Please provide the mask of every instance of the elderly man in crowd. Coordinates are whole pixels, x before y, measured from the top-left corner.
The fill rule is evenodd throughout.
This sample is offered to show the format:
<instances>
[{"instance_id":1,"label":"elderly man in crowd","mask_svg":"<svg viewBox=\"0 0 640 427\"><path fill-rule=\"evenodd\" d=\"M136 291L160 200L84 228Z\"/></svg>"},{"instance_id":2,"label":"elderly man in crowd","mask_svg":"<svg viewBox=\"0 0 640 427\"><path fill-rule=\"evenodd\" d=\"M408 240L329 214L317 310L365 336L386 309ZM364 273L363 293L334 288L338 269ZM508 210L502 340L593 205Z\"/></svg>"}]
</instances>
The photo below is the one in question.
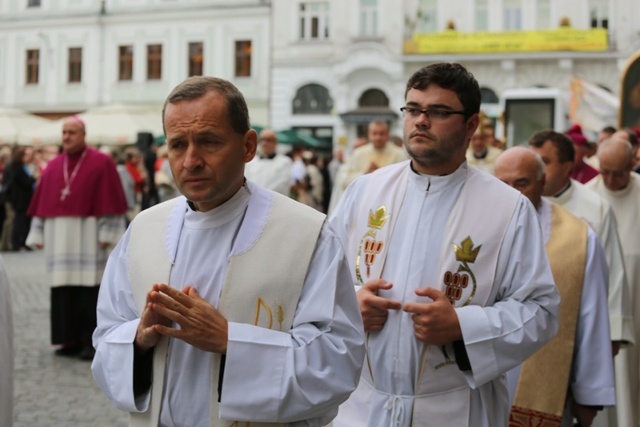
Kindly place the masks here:
<instances>
[{"instance_id":1,"label":"elderly man in crowd","mask_svg":"<svg viewBox=\"0 0 640 427\"><path fill-rule=\"evenodd\" d=\"M128 208L116 166L110 157L87 145L85 138L85 124L79 117L73 116L64 120L62 132L62 145L64 152L50 162L42 175L30 204L28 213L33 219L26 245L44 249L51 294L51 342L62 346L55 353L64 356L79 355L82 359L92 360L94 352L91 342L92 333L96 326L96 307L99 285L104 270L108 255L124 232L125 224L124 215Z\"/></svg>"},{"instance_id":2,"label":"elderly man in crowd","mask_svg":"<svg viewBox=\"0 0 640 427\"><path fill-rule=\"evenodd\" d=\"M546 251L550 262L555 282L561 295L560 326L557 336L519 367L508 373L510 395L513 400L511 419L517 425L531 425L536 424L522 420L535 420L537 416L558 422L564 418L563 426L571 427L573 417L577 418L580 426L590 427L599 408L615 405L615 391L613 367L613 357L609 348L610 340L607 300L607 288L608 270L604 253L596 234L586 223L563 208L550 202L542 197L545 182L544 163L538 155L524 147L512 147L497 158L495 165L495 176L519 191L528 198L536 209L542 228Z\"/></svg>"},{"instance_id":3,"label":"elderly man in crowd","mask_svg":"<svg viewBox=\"0 0 640 427\"><path fill-rule=\"evenodd\" d=\"M389 137L389 124L381 120L375 120L369 123L368 130L368 137L369 143L363 145L353 150L345 165L344 171L340 179L339 184L342 189L346 189L349 184L358 177L362 175L371 173L379 168L406 160L406 152L391 141Z\"/></svg>"},{"instance_id":4,"label":"elderly man in crowd","mask_svg":"<svg viewBox=\"0 0 640 427\"><path fill-rule=\"evenodd\" d=\"M502 152L502 150L493 146L489 142L489 138L482 128L482 123L472 137L466 153L466 157L468 164L493 175L494 165L497 158Z\"/></svg>"},{"instance_id":5,"label":"elderly man in crowd","mask_svg":"<svg viewBox=\"0 0 640 427\"><path fill-rule=\"evenodd\" d=\"M246 165L245 170L245 176L260 185L289 197L291 192L291 172L292 162L290 157L277 153L277 146L278 144L276 132L271 129L263 129L260 134L259 138L260 150L253 160Z\"/></svg>"},{"instance_id":6,"label":"elderly man in crowd","mask_svg":"<svg viewBox=\"0 0 640 427\"><path fill-rule=\"evenodd\" d=\"M619 381L618 386L630 390L628 395L617 395L624 400L618 402L617 415L617 426L637 426L639 422L640 390L640 374L639 370L640 356L637 345L640 341L640 238L640 221L640 175L633 173L634 159L634 151L629 141L613 137L602 142L597 154L600 166L600 175L588 183L587 187L593 190L609 202L616 216L626 271L630 286L632 309L634 316L635 345L621 350L619 366L623 369L621 374L616 377Z\"/></svg>"},{"instance_id":7,"label":"elderly man in crowd","mask_svg":"<svg viewBox=\"0 0 640 427\"><path fill-rule=\"evenodd\" d=\"M609 267L609 275L608 279L609 289L608 295L609 315L613 355L617 355L621 346L632 345L635 341L629 284L626 274L615 215L608 202L599 195L582 184L570 178L575 154L573 142L564 134L549 129L534 133L529 140L530 148L541 157L545 164L545 185L542 193L551 201L563 207L575 215L587 221L599 236ZM629 396L627 373L627 362L623 361L624 357L615 357L616 384L617 402L624 402ZM615 408L608 408L597 416L596 425L616 411L625 411L624 405L619 405Z\"/></svg>"}]
</instances>

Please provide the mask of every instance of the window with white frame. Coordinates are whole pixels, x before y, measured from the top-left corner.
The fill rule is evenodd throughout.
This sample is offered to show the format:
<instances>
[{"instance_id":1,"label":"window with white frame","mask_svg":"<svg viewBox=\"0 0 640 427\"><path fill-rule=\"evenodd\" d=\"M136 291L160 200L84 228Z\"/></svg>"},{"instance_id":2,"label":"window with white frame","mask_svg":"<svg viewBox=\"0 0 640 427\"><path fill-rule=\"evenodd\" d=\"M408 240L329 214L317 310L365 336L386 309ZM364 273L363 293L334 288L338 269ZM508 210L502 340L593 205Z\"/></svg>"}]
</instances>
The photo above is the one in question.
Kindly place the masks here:
<instances>
[{"instance_id":1,"label":"window with white frame","mask_svg":"<svg viewBox=\"0 0 640 427\"><path fill-rule=\"evenodd\" d=\"M420 0L419 8L417 12L415 30L416 33L429 33L438 31L437 24L437 0Z\"/></svg>"},{"instance_id":2,"label":"window with white frame","mask_svg":"<svg viewBox=\"0 0 640 427\"><path fill-rule=\"evenodd\" d=\"M550 29L552 24L551 23L551 9L550 0L537 0L536 5L536 12L537 24L536 22L537 29Z\"/></svg>"},{"instance_id":3,"label":"window with white frame","mask_svg":"<svg viewBox=\"0 0 640 427\"><path fill-rule=\"evenodd\" d=\"M488 0L476 0L475 5L475 31L488 31L489 25L488 26L489 18Z\"/></svg>"},{"instance_id":4,"label":"window with white frame","mask_svg":"<svg viewBox=\"0 0 640 427\"><path fill-rule=\"evenodd\" d=\"M365 37L372 37L377 36L378 26L378 0L360 0L360 36Z\"/></svg>"},{"instance_id":5,"label":"window with white frame","mask_svg":"<svg viewBox=\"0 0 640 427\"><path fill-rule=\"evenodd\" d=\"M73 47L68 49L68 83L80 83L82 80L82 47Z\"/></svg>"},{"instance_id":6,"label":"window with white frame","mask_svg":"<svg viewBox=\"0 0 640 427\"><path fill-rule=\"evenodd\" d=\"M118 48L118 81L131 81L133 76L133 45L120 45Z\"/></svg>"},{"instance_id":7,"label":"window with white frame","mask_svg":"<svg viewBox=\"0 0 640 427\"><path fill-rule=\"evenodd\" d=\"M325 1L323 2L304 2L299 5L300 39L303 40L323 40L329 38L329 3Z\"/></svg>"},{"instance_id":8,"label":"window with white frame","mask_svg":"<svg viewBox=\"0 0 640 427\"><path fill-rule=\"evenodd\" d=\"M199 76L203 75L203 42L192 42L188 44L188 76Z\"/></svg>"},{"instance_id":9,"label":"window with white frame","mask_svg":"<svg viewBox=\"0 0 640 427\"><path fill-rule=\"evenodd\" d=\"M28 49L26 52L26 67L25 80L26 84L30 85L34 85L39 83L39 78L40 54L39 56L40 50L38 49Z\"/></svg>"},{"instance_id":10,"label":"window with white frame","mask_svg":"<svg viewBox=\"0 0 640 427\"><path fill-rule=\"evenodd\" d=\"M239 40L235 41L234 60L234 77L251 77L252 44L252 40Z\"/></svg>"},{"instance_id":11,"label":"window with white frame","mask_svg":"<svg viewBox=\"0 0 640 427\"><path fill-rule=\"evenodd\" d=\"M608 24L609 6L607 0L590 0L589 4L590 12L590 18L591 28L603 28L608 29Z\"/></svg>"},{"instance_id":12,"label":"window with white frame","mask_svg":"<svg viewBox=\"0 0 640 427\"><path fill-rule=\"evenodd\" d=\"M162 77L162 44L148 44L147 47L147 80L160 80Z\"/></svg>"},{"instance_id":13,"label":"window with white frame","mask_svg":"<svg viewBox=\"0 0 640 427\"><path fill-rule=\"evenodd\" d=\"M503 6L504 16L504 30L522 30L522 0L504 0Z\"/></svg>"}]
</instances>

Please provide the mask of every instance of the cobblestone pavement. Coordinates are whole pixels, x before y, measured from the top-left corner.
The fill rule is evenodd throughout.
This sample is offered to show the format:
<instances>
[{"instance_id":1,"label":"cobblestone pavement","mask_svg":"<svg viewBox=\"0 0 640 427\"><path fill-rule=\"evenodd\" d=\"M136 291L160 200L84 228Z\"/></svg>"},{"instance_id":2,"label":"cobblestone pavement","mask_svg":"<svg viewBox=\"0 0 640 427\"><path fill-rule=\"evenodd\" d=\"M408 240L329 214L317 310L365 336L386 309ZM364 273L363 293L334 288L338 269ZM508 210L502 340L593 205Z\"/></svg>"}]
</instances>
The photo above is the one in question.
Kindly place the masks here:
<instances>
[{"instance_id":1,"label":"cobblestone pavement","mask_svg":"<svg viewBox=\"0 0 640 427\"><path fill-rule=\"evenodd\" d=\"M90 362L74 358L54 356L55 347L50 345L50 289L45 283L44 259L41 250L32 252L2 252L2 256L11 282L15 336L14 340L15 356L14 385L14 427L125 427L128 422L128 415L112 406L96 385L90 371Z\"/></svg>"}]
</instances>

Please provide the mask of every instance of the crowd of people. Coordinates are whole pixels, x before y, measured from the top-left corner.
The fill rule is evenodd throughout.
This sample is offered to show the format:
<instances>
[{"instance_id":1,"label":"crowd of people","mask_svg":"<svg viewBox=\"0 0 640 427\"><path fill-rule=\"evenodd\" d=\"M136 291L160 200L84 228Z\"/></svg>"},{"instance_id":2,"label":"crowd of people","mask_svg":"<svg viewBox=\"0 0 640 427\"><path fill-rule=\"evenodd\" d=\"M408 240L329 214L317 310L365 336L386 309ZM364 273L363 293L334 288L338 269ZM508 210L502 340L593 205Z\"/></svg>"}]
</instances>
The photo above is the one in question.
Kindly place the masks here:
<instances>
[{"instance_id":1,"label":"crowd of people","mask_svg":"<svg viewBox=\"0 0 640 427\"><path fill-rule=\"evenodd\" d=\"M605 128L592 143L577 124L563 132L541 129L522 145L506 149L495 136L493 122L480 111L480 87L474 76L459 64L437 63L420 68L407 80L402 111L403 138L396 144L387 121L373 120L348 155L337 149L333 157L294 145L286 154L273 129L252 130L245 98L231 82L213 77L192 77L177 85L167 98L162 111L166 145L102 152L86 145L84 121L74 115L64 122L61 154L42 165L22 146L0 156L5 161L3 184L5 227L10 216L11 249L44 249L51 295L51 339L58 355L90 359L95 380L116 407L131 413L131 425L240 425L427 426L638 426L640 394L640 288L638 222L640 194L638 135L634 130Z\"/></svg>"}]
</instances>

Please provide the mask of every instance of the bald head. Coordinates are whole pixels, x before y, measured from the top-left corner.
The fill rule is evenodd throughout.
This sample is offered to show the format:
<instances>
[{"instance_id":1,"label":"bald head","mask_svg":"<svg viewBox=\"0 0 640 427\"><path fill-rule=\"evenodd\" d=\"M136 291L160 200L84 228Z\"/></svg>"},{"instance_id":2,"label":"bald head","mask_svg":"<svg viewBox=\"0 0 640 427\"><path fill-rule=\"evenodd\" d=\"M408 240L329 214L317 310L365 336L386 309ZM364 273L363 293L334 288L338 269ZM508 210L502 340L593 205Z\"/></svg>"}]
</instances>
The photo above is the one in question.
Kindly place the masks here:
<instances>
[{"instance_id":1,"label":"bald head","mask_svg":"<svg viewBox=\"0 0 640 427\"><path fill-rule=\"evenodd\" d=\"M83 120L76 116L70 116L63 121L62 134L62 146L64 151L72 155L80 152L84 150L86 145L85 138L85 125Z\"/></svg>"},{"instance_id":2,"label":"bald head","mask_svg":"<svg viewBox=\"0 0 640 427\"><path fill-rule=\"evenodd\" d=\"M545 183L545 167L543 162L539 155L524 147L517 146L504 151L497 159L494 166L494 174L497 178L519 191L530 200L535 207L539 207Z\"/></svg>"},{"instance_id":3,"label":"bald head","mask_svg":"<svg viewBox=\"0 0 640 427\"><path fill-rule=\"evenodd\" d=\"M629 183L631 174L633 167L634 151L630 143L626 140L615 136L602 142L598 150L598 158L600 166L600 172L605 187L611 191L617 191L626 188Z\"/></svg>"}]
</instances>

